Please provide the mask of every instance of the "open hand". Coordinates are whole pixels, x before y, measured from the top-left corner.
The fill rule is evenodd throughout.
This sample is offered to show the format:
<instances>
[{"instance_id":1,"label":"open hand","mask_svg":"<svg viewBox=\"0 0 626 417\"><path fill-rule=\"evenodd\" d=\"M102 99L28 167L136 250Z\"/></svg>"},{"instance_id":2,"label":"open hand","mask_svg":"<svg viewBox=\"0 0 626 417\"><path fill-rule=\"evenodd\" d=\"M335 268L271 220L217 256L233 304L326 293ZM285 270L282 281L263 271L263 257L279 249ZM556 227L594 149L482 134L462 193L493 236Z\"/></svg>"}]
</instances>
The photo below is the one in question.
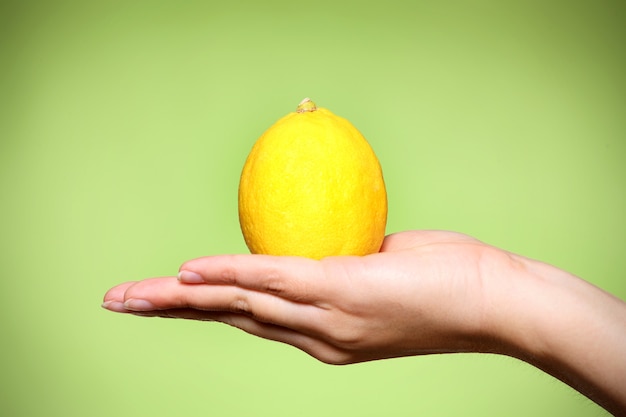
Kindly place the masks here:
<instances>
[{"instance_id":1,"label":"open hand","mask_svg":"<svg viewBox=\"0 0 626 417\"><path fill-rule=\"evenodd\" d=\"M626 370L626 303L583 280L557 268L510 253L455 232L413 231L387 235L379 253L361 257L331 257L316 261L304 258L257 255L235 255L202 257L183 264L177 277L165 277L121 284L106 292L103 307L113 311L138 315L224 322L258 336L290 344L327 363L344 364L386 358L434 353L471 352L492 352L517 357L555 376L617 415L626 415L626 391L623 381Z\"/></svg>"},{"instance_id":2,"label":"open hand","mask_svg":"<svg viewBox=\"0 0 626 417\"><path fill-rule=\"evenodd\" d=\"M106 294L103 306L113 311L139 315L215 321L226 323L261 337L290 344L327 363L342 364L399 356L441 352L480 351L485 276L482 264L485 257L500 253L472 238L458 233L430 231L413 231L387 236L379 253L363 257L331 257L316 261L304 258L257 255L235 255L202 257L182 264L178 277L165 277L125 283L113 288Z\"/></svg>"}]
</instances>

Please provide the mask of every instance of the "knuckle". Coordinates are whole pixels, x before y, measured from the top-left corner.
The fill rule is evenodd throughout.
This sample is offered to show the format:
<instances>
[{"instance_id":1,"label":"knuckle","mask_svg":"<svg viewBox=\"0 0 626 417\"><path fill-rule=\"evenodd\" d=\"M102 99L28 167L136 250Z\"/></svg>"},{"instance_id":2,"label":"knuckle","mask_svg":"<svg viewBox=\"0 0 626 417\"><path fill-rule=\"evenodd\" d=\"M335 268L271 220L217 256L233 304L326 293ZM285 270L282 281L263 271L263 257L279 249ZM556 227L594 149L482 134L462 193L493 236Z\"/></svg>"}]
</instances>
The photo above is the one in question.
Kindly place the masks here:
<instances>
[{"instance_id":1,"label":"knuckle","mask_svg":"<svg viewBox=\"0 0 626 417\"><path fill-rule=\"evenodd\" d=\"M362 348L365 344L367 340L367 336L366 332L356 325L352 324L347 326L335 326L331 327L328 333L333 345L344 351L356 351Z\"/></svg>"},{"instance_id":2,"label":"knuckle","mask_svg":"<svg viewBox=\"0 0 626 417\"><path fill-rule=\"evenodd\" d=\"M352 330L345 330L336 332L335 331L334 338L336 346L346 349L351 349L349 350L357 349L361 346L363 342L363 338L360 332Z\"/></svg>"},{"instance_id":3,"label":"knuckle","mask_svg":"<svg viewBox=\"0 0 626 417\"><path fill-rule=\"evenodd\" d=\"M237 285L237 273L236 269L232 266L226 266L221 270L219 275L220 279L220 281L224 283L224 284Z\"/></svg>"},{"instance_id":4,"label":"knuckle","mask_svg":"<svg viewBox=\"0 0 626 417\"><path fill-rule=\"evenodd\" d=\"M335 349L327 349L315 352L311 355L321 362L330 365L345 365L350 364L356 362L355 358L352 353L343 350Z\"/></svg>"},{"instance_id":5,"label":"knuckle","mask_svg":"<svg viewBox=\"0 0 626 417\"><path fill-rule=\"evenodd\" d=\"M230 304L229 311L240 314L251 315L251 310L250 306L249 301L245 296L240 294L236 296Z\"/></svg>"},{"instance_id":6,"label":"knuckle","mask_svg":"<svg viewBox=\"0 0 626 417\"><path fill-rule=\"evenodd\" d=\"M271 294L278 295L284 294L286 290L286 286L284 281L276 270L270 270L265 274L264 281L264 288L266 292Z\"/></svg>"}]
</instances>

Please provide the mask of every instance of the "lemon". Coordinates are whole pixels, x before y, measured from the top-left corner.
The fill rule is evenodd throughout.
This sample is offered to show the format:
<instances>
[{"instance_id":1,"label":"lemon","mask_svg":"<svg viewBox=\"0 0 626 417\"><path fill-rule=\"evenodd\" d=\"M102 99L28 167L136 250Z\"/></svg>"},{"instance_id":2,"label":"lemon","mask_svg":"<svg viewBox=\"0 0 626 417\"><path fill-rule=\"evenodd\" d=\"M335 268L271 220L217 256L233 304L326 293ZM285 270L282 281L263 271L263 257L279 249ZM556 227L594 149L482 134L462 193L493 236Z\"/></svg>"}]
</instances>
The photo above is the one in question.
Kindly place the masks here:
<instances>
[{"instance_id":1,"label":"lemon","mask_svg":"<svg viewBox=\"0 0 626 417\"><path fill-rule=\"evenodd\" d=\"M363 136L349 121L315 105L310 99L305 99L298 106L296 112L289 113L274 124L256 141L244 165L239 186L239 219L245 242L252 253L259 254L302 256L315 259L341 255L363 255L378 252L384 239L387 215L387 196L380 164L373 150Z\"/></svg>"}]
</instances>

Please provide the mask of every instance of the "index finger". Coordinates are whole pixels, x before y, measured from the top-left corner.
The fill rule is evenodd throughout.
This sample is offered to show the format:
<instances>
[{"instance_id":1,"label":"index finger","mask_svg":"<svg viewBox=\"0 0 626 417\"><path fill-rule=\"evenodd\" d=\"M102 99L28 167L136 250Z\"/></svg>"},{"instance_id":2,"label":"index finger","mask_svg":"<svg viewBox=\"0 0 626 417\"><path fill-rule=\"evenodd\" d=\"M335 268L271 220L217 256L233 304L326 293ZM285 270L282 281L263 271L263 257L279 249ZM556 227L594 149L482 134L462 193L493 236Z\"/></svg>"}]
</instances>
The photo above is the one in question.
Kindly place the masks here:
<instances>
[{"instance_id":1,"label":"index finger","mask_svg":"<svg viewBox=\"0 0 626 417\"><path fill-rule=\"evenodd\" d=\"M319 261L301 257L297 257L239 254L241 255L225 255L211 256L194 259L184 263L179 270L179 281L186 283L202 283L235 286L275 295L292 301L308 303L315 303L325 300L327 293L326 288L327 276L323 263Z\"/></svg>"}]
</instances>

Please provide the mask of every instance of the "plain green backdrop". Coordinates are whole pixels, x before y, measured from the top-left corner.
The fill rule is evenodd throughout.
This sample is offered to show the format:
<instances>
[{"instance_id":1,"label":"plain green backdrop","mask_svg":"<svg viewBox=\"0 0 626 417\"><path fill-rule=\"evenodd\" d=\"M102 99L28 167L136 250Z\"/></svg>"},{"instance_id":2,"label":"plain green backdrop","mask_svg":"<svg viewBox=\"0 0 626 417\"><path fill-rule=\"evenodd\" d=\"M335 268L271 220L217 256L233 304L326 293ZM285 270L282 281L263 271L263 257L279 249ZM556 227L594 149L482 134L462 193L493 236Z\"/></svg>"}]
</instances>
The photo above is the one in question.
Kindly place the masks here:
<instances>
[{"instance_id":1,"label":"plain green backdrop","mask_svg":"<svg viewBox=\"0 0 626 417\"><path fill-rule=\"evenodd\" d=\"M304 416L600 416L605 412L568 387L524 363L506 357L468 354L405 358L340 367L324 365L292 347L260 339L220 324L141 318L110 313L99 308L104 291L122 281L173 274L186 259L210 254L247 252L237 221L237 185L243 162L257 136L307 96L349 120L365 135L381 160L389 193L388 233L410 229L445 229L467 233L494 245L556 265L626 299L626 17L624 1L258 1L2 1L0 8L0 211L0 316L2 334L0 416Z\"/></svg>"}]
</instances>

